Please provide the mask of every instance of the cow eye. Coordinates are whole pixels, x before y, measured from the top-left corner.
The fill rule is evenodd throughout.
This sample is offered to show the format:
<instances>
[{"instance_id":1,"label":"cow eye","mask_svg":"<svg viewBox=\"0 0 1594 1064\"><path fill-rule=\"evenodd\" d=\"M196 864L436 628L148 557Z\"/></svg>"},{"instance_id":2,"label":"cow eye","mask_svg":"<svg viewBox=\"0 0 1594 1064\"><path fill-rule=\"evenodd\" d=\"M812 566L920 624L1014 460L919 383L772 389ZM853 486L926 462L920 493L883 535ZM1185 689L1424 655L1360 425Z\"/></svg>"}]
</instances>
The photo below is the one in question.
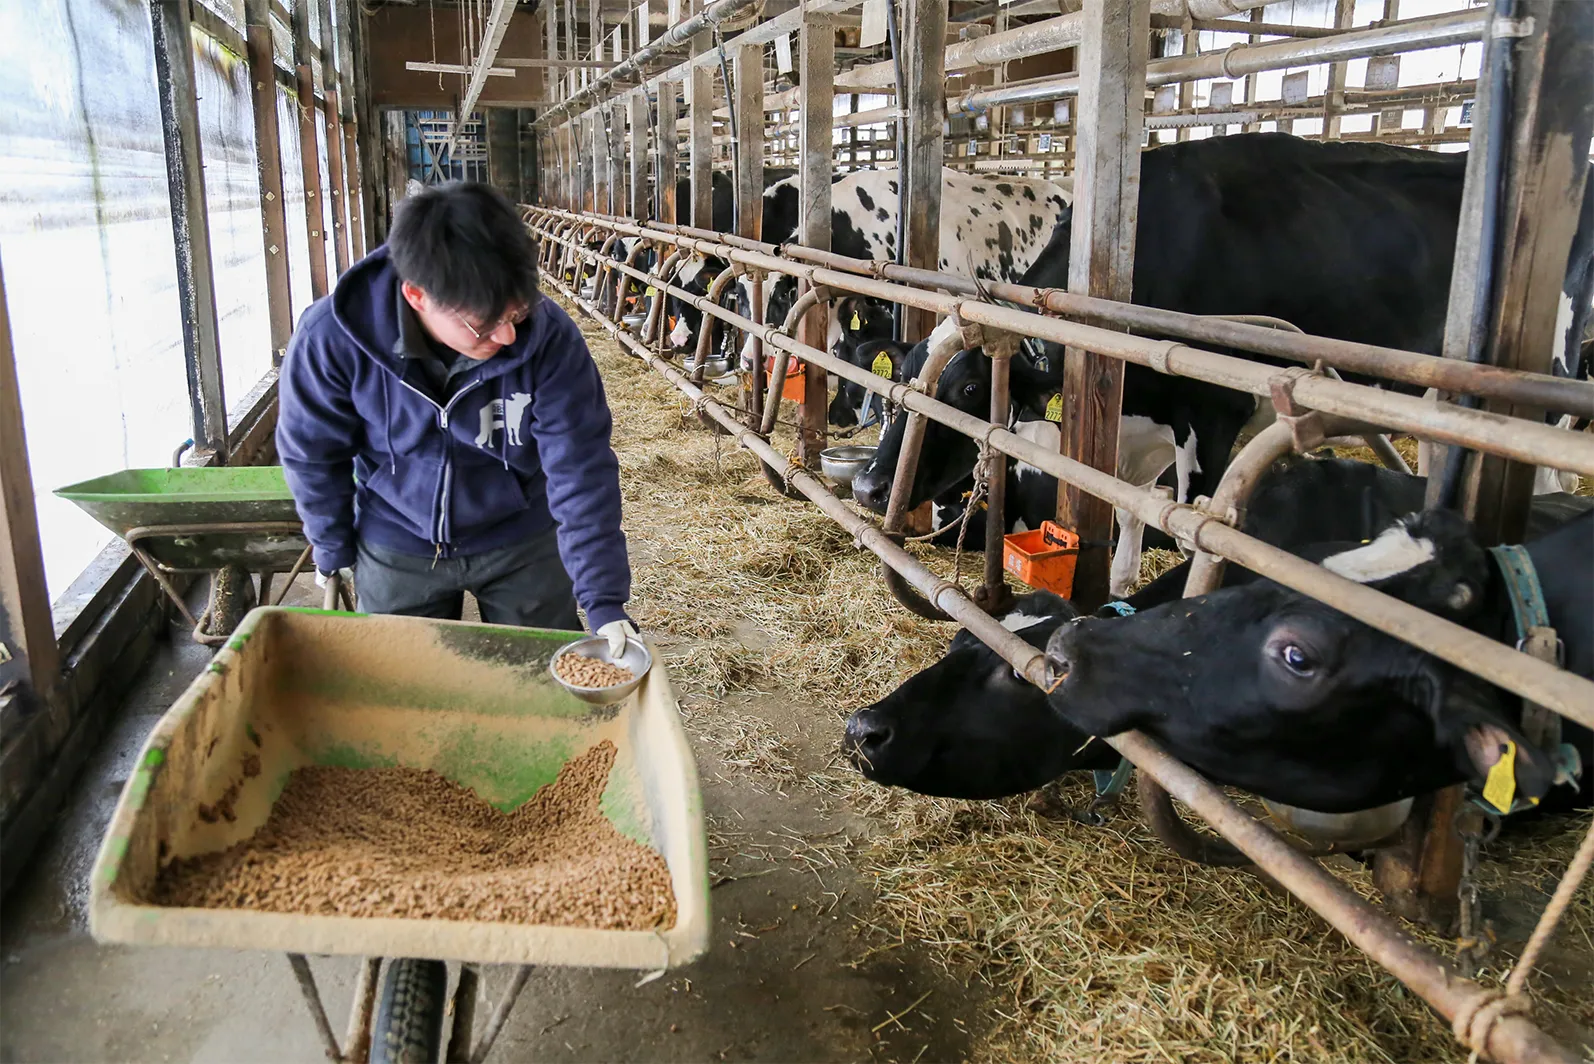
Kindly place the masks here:
<instances>
[{"instance_id":1,"label":"cow eye","mask_svg":"<svg viewBox=\"0 0 1594 1064\"><path fill-rule=\"evenodd\" d=\"M963 389L963 394L967 397L975 396L979 390L979 384L976 382L972 382L965 385Z\"/></svg>"},{"instance_id":2,"label":"cow eye","mask_svg":"<svg viewBox=\"0 0 1594 1064\"><path fill-rule=\"evenodd\" d=\"M1289 670L1299 675L1306 676L1311 674L1316 668L1316 664L1306 652L1297 644L1288 643L1281 646L1278 651L1280 659Z\"/></svg>"}]
</instances>

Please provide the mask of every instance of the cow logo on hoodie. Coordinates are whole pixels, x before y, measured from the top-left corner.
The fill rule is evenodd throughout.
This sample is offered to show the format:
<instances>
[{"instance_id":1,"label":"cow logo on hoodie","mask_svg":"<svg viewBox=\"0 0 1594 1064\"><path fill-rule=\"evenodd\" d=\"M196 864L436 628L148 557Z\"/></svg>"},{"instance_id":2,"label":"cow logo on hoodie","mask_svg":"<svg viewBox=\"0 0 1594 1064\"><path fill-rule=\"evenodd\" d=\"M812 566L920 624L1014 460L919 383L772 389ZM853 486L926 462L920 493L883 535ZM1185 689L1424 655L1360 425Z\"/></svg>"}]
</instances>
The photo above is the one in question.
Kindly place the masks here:
<instances>
[{"instance_id":1,"label":"cow logo on hoodie","mask_svg":"<svg viewBox=\"0 0 1594 1064\"><path fill-rule=\"evenodd\" d=\"M531 397L527 392L512 392L507 399L493 399L482 407L480 413L480 429L474 441L477 447L490 448L494 431L505 428L508 434L508 444L515 446L522 446L522 422Z\"/></svg>"}]
</instances>

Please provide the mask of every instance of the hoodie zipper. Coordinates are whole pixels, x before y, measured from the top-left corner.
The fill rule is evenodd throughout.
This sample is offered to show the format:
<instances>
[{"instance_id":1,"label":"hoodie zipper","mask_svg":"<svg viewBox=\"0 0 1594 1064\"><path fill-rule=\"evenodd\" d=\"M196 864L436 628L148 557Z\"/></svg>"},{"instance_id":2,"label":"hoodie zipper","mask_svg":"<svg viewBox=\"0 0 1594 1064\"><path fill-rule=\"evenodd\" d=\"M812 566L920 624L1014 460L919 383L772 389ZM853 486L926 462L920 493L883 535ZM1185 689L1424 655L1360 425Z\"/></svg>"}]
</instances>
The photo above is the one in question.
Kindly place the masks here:
<instances>
[{"instance_id":1,"label":"hoodie zipper","mask_svg":"<svg viewBox=\"0 0 1594 1064\"><path fill-rule=\"evenodd\" d=\"M464 384L448 401L446 405L440 405L433 399L400 377L401 384L434 407L438 412L438 423L443 435L444 453L440 492L437 507L437 516L434 525L434 563L441 558L448 543L448 511L452 474L452 442L449 427L452 408L463 396L481 384L484 378L478 377Z\"/></svg>"}]
</instances>

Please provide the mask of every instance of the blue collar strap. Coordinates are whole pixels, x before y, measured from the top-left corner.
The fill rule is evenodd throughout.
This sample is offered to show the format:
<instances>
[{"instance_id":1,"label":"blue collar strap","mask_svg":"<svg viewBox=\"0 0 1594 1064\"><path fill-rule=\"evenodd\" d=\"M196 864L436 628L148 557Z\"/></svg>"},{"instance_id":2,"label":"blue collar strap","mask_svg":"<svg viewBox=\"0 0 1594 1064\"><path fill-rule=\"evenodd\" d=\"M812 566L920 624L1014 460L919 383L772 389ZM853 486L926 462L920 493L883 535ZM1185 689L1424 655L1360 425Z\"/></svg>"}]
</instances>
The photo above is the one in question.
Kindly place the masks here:
<instances>
[{"instance_id":1,"label":"blue collar strap","mask_svg":"<svg viewBox=\"0 0 1594 1064\"><path fill-rule=\"evenodd\" d=\"M1551 627L1541 585L1531 559L1525 547L1518 545L1501 545L1489 549L1504 578L1511 599L1519 644L1528 637L1531 629Z\"/></svg>"},{"instance_id":2,"label":"blue collar strap","mask_svg":"<svg viewBox=\"0 0 1594 1064\"><path fill-rule=\"evenodd\" d=\"M1133 606L1121 600L1115 600L1107 602L1103 605L1098 613L1105 612L1110 612L1122 617L1133 615L1136 611Z\"/></svg>"}]
</instances>

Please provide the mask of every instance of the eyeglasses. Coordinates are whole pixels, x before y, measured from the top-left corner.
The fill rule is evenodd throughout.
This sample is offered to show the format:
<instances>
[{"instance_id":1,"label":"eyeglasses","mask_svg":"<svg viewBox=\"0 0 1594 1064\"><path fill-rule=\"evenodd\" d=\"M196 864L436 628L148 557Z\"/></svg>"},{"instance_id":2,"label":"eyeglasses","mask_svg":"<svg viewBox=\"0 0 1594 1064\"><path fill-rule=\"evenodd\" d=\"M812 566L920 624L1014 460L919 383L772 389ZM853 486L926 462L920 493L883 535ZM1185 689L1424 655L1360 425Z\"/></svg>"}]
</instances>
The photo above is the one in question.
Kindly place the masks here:
<instances>
[{"instance_id":1,"label":"eyeglasses","mask_svg":"<svg viewBox=\"0 0 1594 1064\"><path fill-rule=\"evenodd\" d=\"M531 308L527 306L503 318L489 326L483 327L479 329L460 313L455 311L455 315L477 340L485 339L507 324L517 326L526 321L530 314Z\"/></svg>"}]
</instances>

